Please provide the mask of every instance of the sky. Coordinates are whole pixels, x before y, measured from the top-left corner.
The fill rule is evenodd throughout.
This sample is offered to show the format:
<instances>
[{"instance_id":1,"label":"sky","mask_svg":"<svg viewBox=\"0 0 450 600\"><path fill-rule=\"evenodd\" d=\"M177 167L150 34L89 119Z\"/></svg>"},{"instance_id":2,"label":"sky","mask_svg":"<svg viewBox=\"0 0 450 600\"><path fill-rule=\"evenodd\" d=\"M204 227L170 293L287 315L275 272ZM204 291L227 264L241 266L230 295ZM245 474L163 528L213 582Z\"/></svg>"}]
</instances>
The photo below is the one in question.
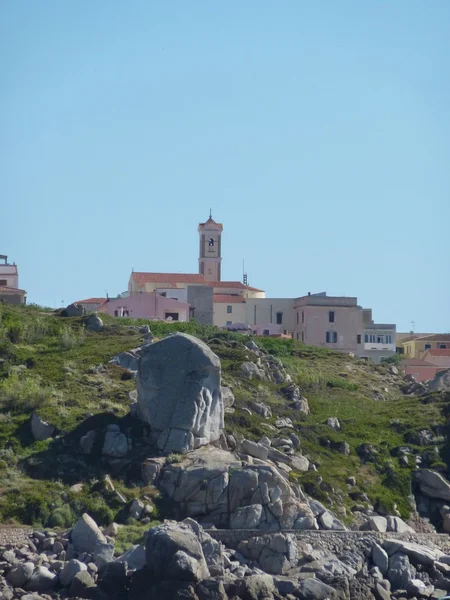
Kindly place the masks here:
<instances>
[{"instance_id":1,"label":"sky","mask_svg":"<svg viewBox=\"0 0 450 600\"><path fill-rule=\"evenodd\" d=\"M97 0L2 2L0 16L0 252L19 265L19 286L28 291L28 301L55 307L89 297L125 292L131 271L198 273L198 224L210 215L224 224L222 279L241 280L243 258L250 285L266 290L266 297L294 297L326 290L329 295L357 296L361 305L372 308L375 322L396 323L399 331L450 332L450 1L444 0L349 1L257 0L214 2L210 0Z\"/></svg>"}]
</instances>

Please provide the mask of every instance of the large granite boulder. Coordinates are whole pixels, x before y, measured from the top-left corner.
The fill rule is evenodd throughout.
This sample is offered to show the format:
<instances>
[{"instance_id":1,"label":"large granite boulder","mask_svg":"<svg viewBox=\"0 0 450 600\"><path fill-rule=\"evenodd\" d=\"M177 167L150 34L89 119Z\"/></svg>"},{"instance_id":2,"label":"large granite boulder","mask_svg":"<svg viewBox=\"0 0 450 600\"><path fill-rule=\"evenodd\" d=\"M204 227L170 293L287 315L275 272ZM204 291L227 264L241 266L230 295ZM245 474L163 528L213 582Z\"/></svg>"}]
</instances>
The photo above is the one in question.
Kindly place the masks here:
<instances>
[{"instance_id":1,"label":"large granite boulder","mask_svg":"<svg viewBox=\"0 0 450 600\"><path fill-rule=\"evenodd\" d=\"M415 472L415 479L419 484L420 490L424 495L434 499L450 500L450 483L440 474L434 471L427 469L421 469Z\"/></svg>"},{"instance_id":2,"label":"large granite boulder","mask_svg":"<svg viewBox=\"0 0 450 600\"><path fill-rule=\"evenodd\" d=\"M139 407L138 412L140 418L150 425L153 441L159 449L166 453L175 452L184 453L218 440L223 430L224 410L221 391L221 368L219 359L206 344L194 337L186 334L176 333L158 342L144 347L139 360L137 379L138 403Z\"/></svg>"}]
</instances>

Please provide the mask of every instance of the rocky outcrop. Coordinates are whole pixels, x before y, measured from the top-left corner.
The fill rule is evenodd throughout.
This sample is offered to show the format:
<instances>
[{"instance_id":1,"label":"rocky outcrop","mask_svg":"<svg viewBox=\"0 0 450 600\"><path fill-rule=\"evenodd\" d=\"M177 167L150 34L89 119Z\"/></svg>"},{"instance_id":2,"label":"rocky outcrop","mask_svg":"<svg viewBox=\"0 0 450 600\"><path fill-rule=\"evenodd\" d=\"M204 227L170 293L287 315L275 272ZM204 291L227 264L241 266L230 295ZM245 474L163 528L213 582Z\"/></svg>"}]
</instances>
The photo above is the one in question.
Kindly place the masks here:
<instances>
[{"instance_id":1,"label":"rocky outcrop","mask_svg":"<svg viewBox=\"0 0 450 600\"><path fill-rule=\"evenodd\" d=\"M424 495L434 499L439 499L449 501L450 499L450 484L443 476L436 472L428 469L421 469L415 472L415 479L418 483L421 491Z\"/></svg>"},{"instance_id":2,"label":"rocky outcrop","mask_svg":"<svg viewBox=\"0 0 450 600\"><path fill-rule=\"evenodd\" d=\"M40 416L36 413L33 413L30 423L32 434L35 440L39 441L43 441L47 439L52 436L55 430L54 426L51 425L42 420Z\"/></svg>"},{"instance_id":3,"label":"rocky outcrop","mask_svg":"<svg viewBox=\"0 0 450 600\"><path fill-rule=\"evenodd\" d=\"M165 453L176 452L184 453L218 440L223 430L224 409L221 392L221 373L220 360L205 344L192 336L178 333L143 348L139 361L137 380L139 417L150 426L153 443Z\"/></svg>"},{"instance_id":4,"label":"rocky outcrop","mask_svg":"<svg viewBox=\"0 0 450 600\"><path fill-rule=\"evenodd\" d=\"M102 319L96 314L91 314L84 319L84 324L86 328L90 331L95 332L99 332L103 331L104 327L104 325Z\"/></svg>"},{"instance_id":5,"label":"rocky outcrop","mask_svg":"<svg viewBox=\"0 0 450 600\"><path fill-rule=\"evenodd\" d=\"M75 303L73 303L69 305L58 314L63 317L80 317L84 315L86 311L85 310L82 306Z\"/></svg>"}]
</instances>

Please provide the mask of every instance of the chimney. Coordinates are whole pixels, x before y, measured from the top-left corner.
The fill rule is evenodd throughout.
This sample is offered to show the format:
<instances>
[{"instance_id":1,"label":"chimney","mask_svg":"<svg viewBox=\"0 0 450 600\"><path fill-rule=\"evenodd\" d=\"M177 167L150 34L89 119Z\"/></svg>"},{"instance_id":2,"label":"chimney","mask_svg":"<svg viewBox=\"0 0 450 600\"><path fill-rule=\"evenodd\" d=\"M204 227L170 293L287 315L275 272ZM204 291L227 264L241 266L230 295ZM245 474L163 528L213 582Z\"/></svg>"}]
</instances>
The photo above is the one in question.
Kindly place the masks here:
<instances>
[{"instance_id":1,"label":"chimney","mask_svg":"<svg viewBox=\"0 0 450 600\"><path fill-rule=\"evenodd\" d=\"M308 292L308 296L311 296L311 292Z\"/></svg>"}]
</instances>

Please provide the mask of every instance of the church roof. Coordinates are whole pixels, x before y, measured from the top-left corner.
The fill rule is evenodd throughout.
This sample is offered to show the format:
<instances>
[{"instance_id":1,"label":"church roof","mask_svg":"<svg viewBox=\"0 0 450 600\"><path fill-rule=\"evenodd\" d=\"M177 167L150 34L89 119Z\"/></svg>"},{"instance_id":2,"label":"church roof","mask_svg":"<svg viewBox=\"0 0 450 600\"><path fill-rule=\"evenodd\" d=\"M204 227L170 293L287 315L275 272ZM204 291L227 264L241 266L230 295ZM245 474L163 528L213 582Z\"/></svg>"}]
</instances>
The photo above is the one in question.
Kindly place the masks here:
<instances>
[{"instance_id":1,"label":"church roof","mask_svg":"<svg viewBox=\"0 0 450 600\"><path fill-rule=\"evenodd\" d=\"M167 273L133 272L131 277L137 284L142 285L146 283L164 283L169 287L174 286L175 288L177 284L202 284L217 288L238 289L258 292L262 292L263 290L246 285L238 281L209 281L205 279L204 275L198 274Z\"/></svg>"},{"instance_id":2,"label":"church roof","mask_svg":"<svg viewBox=\"0 0 450 600\"><path fill-rule=\"evenodd\" d=\"M205 223L199 223L199 228L202 228L209 225L213 225L220 228L220 230L223 230L223 224L219 223L218 223L212 219L211 215Z\"/></svg>"},{"instance_id":3,"label":"church roof","mask_svg":"<svg viewBox=\"0 0 450 600\"><path fill-rule=\"evenodd\" d=\"M244 303L247 301L246 300L244 296L227 294L214 294L213 297L214 302L219 303L231 304L234 303Z\"/></svg>"}]
</instances>

